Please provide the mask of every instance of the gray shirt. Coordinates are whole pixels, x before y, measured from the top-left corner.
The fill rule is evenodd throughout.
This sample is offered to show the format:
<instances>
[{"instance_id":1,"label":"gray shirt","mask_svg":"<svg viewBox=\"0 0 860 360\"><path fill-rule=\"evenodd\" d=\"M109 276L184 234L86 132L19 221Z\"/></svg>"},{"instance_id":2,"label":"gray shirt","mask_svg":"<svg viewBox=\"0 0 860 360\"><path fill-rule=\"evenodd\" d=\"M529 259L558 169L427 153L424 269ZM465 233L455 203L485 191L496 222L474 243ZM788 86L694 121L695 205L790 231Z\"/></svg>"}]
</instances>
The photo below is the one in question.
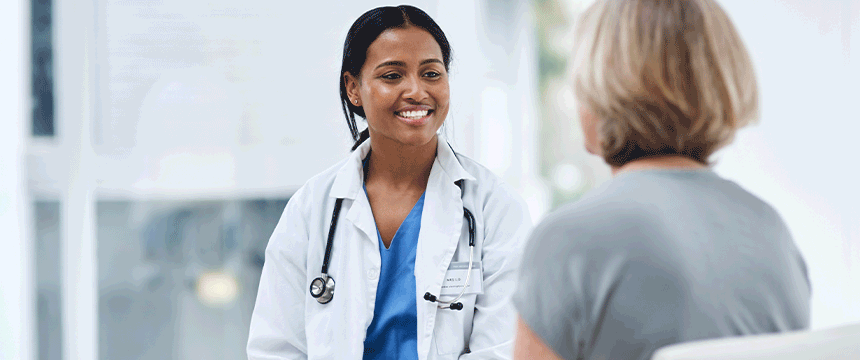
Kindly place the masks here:
<instances>
[{"instance_id":1,"label":"gray shirt","mask_svg":"<svg viewBox=\"0 0 860 360\"><path fill-rule=\"evenodd\" d=\"M810 312L810 287L804 262L784 223L773 208L734 183L721 178L710 170L647 170L621 174L577 202L555 211L534 229L526 248L513 301L522 319L548 346L565 359L649 359L654 351L665 345L699 339L794 330L808 327Z\"/></svg>"}]
</instances>

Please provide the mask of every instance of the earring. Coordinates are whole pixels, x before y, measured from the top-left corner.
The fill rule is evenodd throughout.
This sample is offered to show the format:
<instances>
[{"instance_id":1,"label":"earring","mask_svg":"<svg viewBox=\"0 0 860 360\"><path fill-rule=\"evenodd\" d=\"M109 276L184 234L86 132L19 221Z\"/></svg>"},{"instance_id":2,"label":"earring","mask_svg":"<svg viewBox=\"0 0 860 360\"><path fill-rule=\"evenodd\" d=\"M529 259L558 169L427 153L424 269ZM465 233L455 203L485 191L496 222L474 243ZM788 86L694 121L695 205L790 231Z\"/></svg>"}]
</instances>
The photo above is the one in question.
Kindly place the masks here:
<instances>
[{"instance_id":1,"label":"earring","mask_svg":"<svg viewBox=\"0 0 860 360\"><path fill-rule=\"evenodd\" d=\"M358 105L356 104L358 104L358 100L354 100L354 104Z\"/></svg>"}]
</instances>

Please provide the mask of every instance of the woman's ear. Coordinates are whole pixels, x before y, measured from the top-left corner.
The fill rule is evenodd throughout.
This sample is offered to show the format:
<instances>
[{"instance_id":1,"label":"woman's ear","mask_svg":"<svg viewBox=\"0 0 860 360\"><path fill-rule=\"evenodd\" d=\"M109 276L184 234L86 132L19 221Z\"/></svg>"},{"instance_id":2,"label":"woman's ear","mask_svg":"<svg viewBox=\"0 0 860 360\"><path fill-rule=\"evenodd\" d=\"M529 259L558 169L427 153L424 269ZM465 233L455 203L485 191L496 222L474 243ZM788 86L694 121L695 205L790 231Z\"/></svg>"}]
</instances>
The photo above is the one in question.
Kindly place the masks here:
<instances>
[{"instance_id":1,"label":"woman's ear","mask_svg":"<svg viewBox=\"0 0 860 360\"><path fill-rule=\"evenodd\" d=\"M343 76L346 92L350 102L356 106L361 106L361 102L359 90L359 79L348 72L344 72Z\"/></svg>"}]
</instances>

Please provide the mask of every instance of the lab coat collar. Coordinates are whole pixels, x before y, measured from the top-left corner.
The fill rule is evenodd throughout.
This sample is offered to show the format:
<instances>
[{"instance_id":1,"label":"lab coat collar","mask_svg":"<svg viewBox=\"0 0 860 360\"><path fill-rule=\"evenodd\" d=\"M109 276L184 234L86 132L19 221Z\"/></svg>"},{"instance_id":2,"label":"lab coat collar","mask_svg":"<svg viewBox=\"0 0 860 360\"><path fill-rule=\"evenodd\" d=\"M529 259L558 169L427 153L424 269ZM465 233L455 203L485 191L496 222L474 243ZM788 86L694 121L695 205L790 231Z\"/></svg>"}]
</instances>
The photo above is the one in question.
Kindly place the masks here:
<instances>
[{"instance_id":1,"label":"lab coat collar","mask_svg":"<svg viewBox=\"0 0 860 360\"><path fill-rule=\"evenodd\" d=\"M450 179L455 182L461 180L476 181L475 177L473 176L463 168L461 163L457 158L455 153L447 141L440 139L437 143L437 160L442 168L447 174Z\"/></svg>"},{"instance_id":2,"label":"lab coat collar","mask_svg":"<svg viewBox=\"0 0 860 360\"><path fill-rule=\"evenodd\" d=\"M330 197L337 198L342 198L354 200L358 195L364 181L362 167L362 161L370 151L370 141L368 140L360 144L358 148L351 153L348 159L340 169L337 174L330 193ZM437 149L436 160L441 168L452 182L463 180L476 181L475 177L464 169L450 145L442 139L438 139L437 144Z\"/></svg>"},{"instance_id":3,"label":"lab coat collar","mask_svg":"<svg viewBox=\"0 0 860 360\"><path fill-rule=\"evenodd\" d=\"M363 179L364 173L362 170L362 160L366 157L370 150L370 143L369 139L360 144L357 149L352 152L347 160L339 170L334 181L330 193L330 197L335 198L341 198L355 200L364 183Z\"/></svg>"}]
</instances>

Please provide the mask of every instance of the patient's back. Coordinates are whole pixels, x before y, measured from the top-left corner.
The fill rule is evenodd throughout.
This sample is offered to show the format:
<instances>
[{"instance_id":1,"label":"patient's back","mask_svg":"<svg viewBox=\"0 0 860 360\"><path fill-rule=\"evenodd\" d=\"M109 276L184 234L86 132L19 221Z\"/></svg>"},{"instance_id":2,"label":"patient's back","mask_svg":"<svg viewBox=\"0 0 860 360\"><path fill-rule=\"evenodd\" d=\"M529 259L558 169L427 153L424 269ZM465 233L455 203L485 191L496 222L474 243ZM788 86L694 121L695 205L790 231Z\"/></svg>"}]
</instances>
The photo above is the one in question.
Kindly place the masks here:
<instances>
[{"instance_id":1,"label":"patient's back","mask_svg":"<svg viewBox=\"0 0 860 360\"><path fill-rule=\"evenodd\" d=\"M528 244L520 275L520 287L513 298L520 316L556 353L568 359L648 359L656 349L669 344L700 339L801 329L808 327L810 291L805 265L785 225L773 208L732 182L721 178L710 170L648 170L621 174L580 201L554 212L536 228Z\"/></svg>"}]
</instances>

